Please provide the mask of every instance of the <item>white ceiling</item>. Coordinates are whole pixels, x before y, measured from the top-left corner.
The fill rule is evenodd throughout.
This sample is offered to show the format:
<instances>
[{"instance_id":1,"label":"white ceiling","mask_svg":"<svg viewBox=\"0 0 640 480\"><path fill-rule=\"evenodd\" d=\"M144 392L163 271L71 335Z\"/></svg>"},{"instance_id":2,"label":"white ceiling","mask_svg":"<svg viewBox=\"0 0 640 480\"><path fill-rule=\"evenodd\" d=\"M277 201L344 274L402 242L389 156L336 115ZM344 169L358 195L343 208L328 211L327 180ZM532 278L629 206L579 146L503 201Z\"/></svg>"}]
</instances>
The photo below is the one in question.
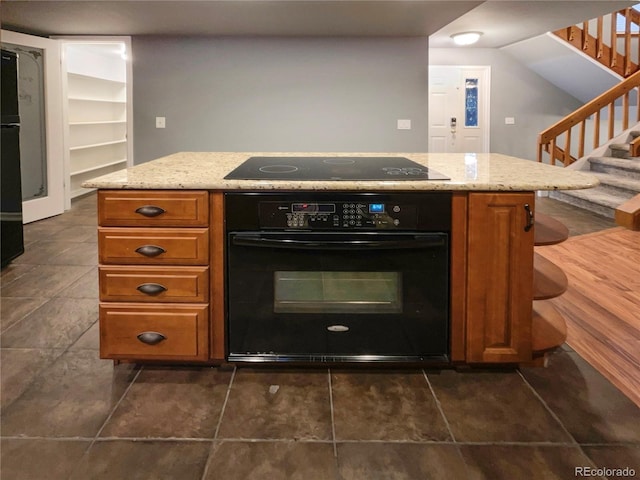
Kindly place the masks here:
<instances>
[{"instance_id":1,"label":"white ceiling","mask_svg":"<svg viewBox=\"0 0 640 480\"><path fill-rule=\"evenodd\" d=\"M453 46L450 35L459 31L478 30L484 33L476 47L496 48L608 13L616 9L634 5L635 1L599 0L512 0L467 1L463 0L147 0L45 1L2 0L2 27L20 32L44 35L228 35L259 36L266 35L289 36L430 36L430 48L445 48Z\"/></svg>"}]
</instances>

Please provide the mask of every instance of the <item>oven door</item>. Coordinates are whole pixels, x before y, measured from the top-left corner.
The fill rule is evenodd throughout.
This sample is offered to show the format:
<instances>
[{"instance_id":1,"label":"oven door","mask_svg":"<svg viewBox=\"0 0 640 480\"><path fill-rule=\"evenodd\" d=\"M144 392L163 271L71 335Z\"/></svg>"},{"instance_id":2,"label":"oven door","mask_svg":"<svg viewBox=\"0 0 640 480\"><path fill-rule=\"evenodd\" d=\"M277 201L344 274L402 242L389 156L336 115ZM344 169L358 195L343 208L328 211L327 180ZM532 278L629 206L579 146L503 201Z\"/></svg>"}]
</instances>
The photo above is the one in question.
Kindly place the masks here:
<instances>
[{"instance_id":1,"label":"oven door","mask_svg":"<svg viewBox=\"0 0 640 480\"><path fill-rule=\"evenodd\" d=\"M228 238L227 318L229 361L335 361L342 362L365 361L386 361L399 362L434 360L447 361L449 340L449 280L448 235L444 233L363 233L231 232Z\"/></svg>"}]
</instances>

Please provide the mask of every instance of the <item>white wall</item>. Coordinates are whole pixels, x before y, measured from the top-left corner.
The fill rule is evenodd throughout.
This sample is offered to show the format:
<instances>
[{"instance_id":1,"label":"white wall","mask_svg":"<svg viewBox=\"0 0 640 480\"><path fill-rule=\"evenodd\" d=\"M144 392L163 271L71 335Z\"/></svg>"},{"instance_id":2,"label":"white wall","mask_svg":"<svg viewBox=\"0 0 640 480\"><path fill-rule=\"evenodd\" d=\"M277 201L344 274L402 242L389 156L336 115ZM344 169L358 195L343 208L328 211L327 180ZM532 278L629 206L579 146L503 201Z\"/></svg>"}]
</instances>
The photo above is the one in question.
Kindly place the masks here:
<instances>
[{"instance_id":1,"label":"white wall","mask_svg":"<svg viewBox=\"0 0 640 480\"><path fill-rule=\"evenodd\" d=\"M134 101L135 162L139 163L179 151L321 151L418 152L427 150L428 72L428 44L425 38L270 38L132 37ZM412 130L397 130L396 119L412 119ZM166 116L166 129L155 129L155 116Z\"/></svg>"}]
</instances>

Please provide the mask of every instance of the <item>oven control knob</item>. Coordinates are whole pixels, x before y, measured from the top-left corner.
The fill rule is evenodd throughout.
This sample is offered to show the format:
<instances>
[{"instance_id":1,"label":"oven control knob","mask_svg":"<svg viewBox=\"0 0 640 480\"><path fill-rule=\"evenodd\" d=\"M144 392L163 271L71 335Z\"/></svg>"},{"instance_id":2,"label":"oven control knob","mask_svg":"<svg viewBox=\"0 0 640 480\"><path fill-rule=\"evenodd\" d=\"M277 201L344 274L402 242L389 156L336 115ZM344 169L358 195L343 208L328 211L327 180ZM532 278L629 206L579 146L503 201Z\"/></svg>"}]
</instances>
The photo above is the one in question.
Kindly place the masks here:
<instances>
[{"instance_id":1,"label":"oven control knob","mask_svg":"<svg viewBox=\"0 0 640 480\"><path fill-rule=\"evenodd\" d=\"M401 209L400 206L397 205L392 208L393 212L397 213L400 212Z\"/></svg>"},{"instance_id":2,"label":"oven control knob","mask_svg":"<svg viewBox=\"0 0 640 480\"><path fill-rule=\"evenodd\" d=\"M394 219L393 222L394 225L397 226L400 224L400 220L396 219Z\"/></svg>"}]
</instances>

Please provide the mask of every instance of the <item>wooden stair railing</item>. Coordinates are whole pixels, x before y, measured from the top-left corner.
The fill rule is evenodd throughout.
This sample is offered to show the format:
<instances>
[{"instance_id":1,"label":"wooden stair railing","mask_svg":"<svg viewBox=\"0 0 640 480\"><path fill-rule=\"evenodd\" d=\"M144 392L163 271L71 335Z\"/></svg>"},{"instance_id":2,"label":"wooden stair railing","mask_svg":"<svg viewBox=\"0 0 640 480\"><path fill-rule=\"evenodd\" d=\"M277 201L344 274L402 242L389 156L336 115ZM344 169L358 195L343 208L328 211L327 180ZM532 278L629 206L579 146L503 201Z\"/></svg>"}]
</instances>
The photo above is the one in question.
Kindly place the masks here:
<instances>
[{"instance_id":1,"label":"wooden stair railing","mask_svg":"<svg viewBox=\"0 0 640 480\"><path fill-rule=\"evenodd\" d=\"M640 109L637 104L640 97L640 70L623 80L623 81L581 107L538 135L537 161L544 162L544 152L549 154L549 163L554 166L558 160L566 167L585 155L586 132L587 120L593 120L593 149L598 148L602 144L628 129L630 125L631 115L630 93L635 89L636 99L635 114L633 119L634 123L640 122ZM603 111L606 111L607 125L607 139L602 143L600 130ZM572 134L575 126L578 131L577 145L572 145ZM616 111L618 107L622 108L620 122L616 122ZM576 151L577 155L573 156L572 151ZM620 101L621 105L615 105Z\"/></svg>"},{"instance_id":2,"label":"wooden stair railing","mask_svg":"<svg viewBox=\"0 0 640 480\"><path fill-rule=\"evenodd\" d=\"M581 26L575 25L554 31L553 34L569 43L593 59L625 78L636 72L640 69L640 35L634 31L640 24L640 13L631 7L598 18L594 21L584 21ZM625 19L624 26L624 31L617 31L617 18L619 14ZM605 32L604 24L608 24L608 31Z\"/></svg>"}]
</instances>

